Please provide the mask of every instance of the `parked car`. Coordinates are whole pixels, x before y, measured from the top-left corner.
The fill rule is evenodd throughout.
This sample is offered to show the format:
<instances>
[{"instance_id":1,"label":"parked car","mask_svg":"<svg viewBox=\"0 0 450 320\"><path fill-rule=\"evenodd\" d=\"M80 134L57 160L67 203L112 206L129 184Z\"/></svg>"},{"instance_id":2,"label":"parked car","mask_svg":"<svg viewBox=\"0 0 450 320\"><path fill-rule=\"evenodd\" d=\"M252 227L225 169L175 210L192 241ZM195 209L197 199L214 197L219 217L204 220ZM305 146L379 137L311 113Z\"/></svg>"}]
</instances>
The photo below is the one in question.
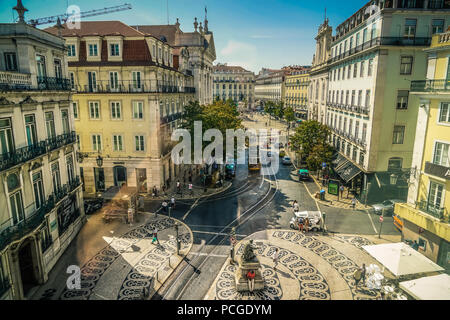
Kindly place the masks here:
<instances>
[{"instance_id":1,"label":"parked car","mask_svg":"<svg viewBox=\"0 0 450 320\"><path fill-rule=\"evenodd\" d=\"M286 154L284 150L280 150L279 153L279 157L282 158L286 156Z\"/></svg>"},{"instance_id":2,"label":"parked car","mask_svg":"<svg viewBox=\"0 0 450 320\"><path fill-rule=\"evenodd\" d=\"M285 156L284 158L283 156L282 164L287 165L291 165L292 163L291 158L287 156Z\"/></svg>"},{"instance_id":3,"label":"parked car","mask_svg":"<svg viewBox=\"0 0 450 320\"><path fill-rule=\"evenodd\" d=\"M104 201L104 199L102 198L97 198L95 199L85 199L84 202L84 206L85 214L91 214L96 212L102 208Z\"/></svg>"},{"instance_id":4,"label":"parked car","mask_svg":"<svg viewBox=\"0 0 450 320\"><path fill-rule=\"evenodd\" d=\"M236 168L235 164L226 164L225 167L225 175L226 179L230 179L234 177L235 177L236 173Z\"/></svg>"},{"instance_id":5,"label":"parked car","mask_svg":"<svg viewBox=\"0 0 450 320\"><path fill-rule=\"evenodd\" d=\"M387 215L392 215L394 211L394 207L395 203L398 203L405 202L405 201L397 199L393 199L389 200L386 200L381 203L373 204L372 207L374 211L375 214L380 215L382 214L383 207L385 209L384 214Z\"/></svg>"},{"instance_id":6,"label":"parked car","mask_svg":"<svg viewBox=\"0 0 450 320\"><path fill-rule=\"evenodd\" d=\"M298 171L299 179L302 180L308 180L306 181L310 180L310 178L309 171L306 169L301 169Z\"/></svg>"},{"instance_id":7,"label":"parked car","mask_svg":"<svg viewBox=\"0 0 450 320\"><path fill-rule=\"evenodd\" d=\"M312 231L321 231L323 227L322 213L319 211L305 211L301 212L296 212L294 213L294 217L291 218L290 223L290 228L298 230L298 219L300 218L304 218L302 219L308 218L309 220L309 224L308 229Z\"/></svg>"}]
</instances>

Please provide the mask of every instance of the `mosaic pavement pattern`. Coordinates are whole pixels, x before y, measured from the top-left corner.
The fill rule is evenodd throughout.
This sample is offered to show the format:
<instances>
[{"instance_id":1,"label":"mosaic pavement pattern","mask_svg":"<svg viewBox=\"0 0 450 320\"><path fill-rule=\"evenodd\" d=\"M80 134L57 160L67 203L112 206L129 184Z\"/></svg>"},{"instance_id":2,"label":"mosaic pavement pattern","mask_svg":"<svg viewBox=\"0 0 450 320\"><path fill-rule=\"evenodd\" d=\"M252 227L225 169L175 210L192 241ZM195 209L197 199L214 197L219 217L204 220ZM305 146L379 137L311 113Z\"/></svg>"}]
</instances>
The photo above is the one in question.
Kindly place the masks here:
<instances>
[{"instance_id":1,"label":"mosaic pavement pattern","mask_svg":"<svg viewBox=\"0 0 450 320\"><path fill-rule=\"evenodd\" d=\"M173 227L174 220L162 219L161 220L153 221L138 227L124 234L119 238L115 238L111 243L100 251L87 262L81 269L81 290L70 290L66 288L58 298L64 300L83 300L88 299L100 278L116 260L120 257L122 252L126 252L131 247L142 239L150 239L153 237L152 233L155 227L160 231ZM148 284L151 277L155 275L157 268L164 264L176 249L174 239L162 242L160 247L155 247L138 262L131 270L122 284L118 299L137 299L137 292L142 292L144 285ZM188 247L192 239L190 233L180 234L181 244L181 249ZM181 231L185 229L184 225L180 230Z\"/></svg>"},{"instance_id":2,"label":"mosaic pavement pattern","mask_svg":"<svg viewBox=\"0 0 450 320\"><path fill-rule=\"evenodd\" d=\"M308 236L297 232L283 231L274 231L272 234L273 237L285 240L299 245L313 252L318 255L330 264L341 276L347 283L352 294L354 300L369 300L376 299L378 295L378 291L365 288L359 288L356 291L353 275L355 271L358 267L356 263L328 244L320 240L313 236Z\"/></svg>"},{"instance_id":3,"label":"mosaic pavement pattern","mask_svg":"<svg viewBox=\"0 0 450 320\"><path fill-rule=\"evenodd\" d=\"M342 242L351 244L360 249L362 249L363 246L376 244L375 243L365 238L360 236L346 235L334 235L334 239Z\"/></svg>"}]
</instances>

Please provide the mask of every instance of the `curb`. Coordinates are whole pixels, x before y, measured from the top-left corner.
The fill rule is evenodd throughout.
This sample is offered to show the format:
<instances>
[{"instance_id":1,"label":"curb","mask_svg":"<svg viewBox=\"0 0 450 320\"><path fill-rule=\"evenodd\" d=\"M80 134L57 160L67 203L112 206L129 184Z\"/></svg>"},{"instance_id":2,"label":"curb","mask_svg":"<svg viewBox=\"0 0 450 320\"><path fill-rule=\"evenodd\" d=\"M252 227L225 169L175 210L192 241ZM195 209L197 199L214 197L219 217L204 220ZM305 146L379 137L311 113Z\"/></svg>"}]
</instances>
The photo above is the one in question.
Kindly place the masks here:
<instances>
[{"instance_id":1,"label":"curb","mask_svg":"<svg viewBox=\"0 0 450 320\"><path fill-rule=\"evenodd\" d=\"M232 186L232 182L229 182L228 186L226 186L215 192L207 194L204 194L198 197L191 197L193 196L185 197L174 197L176 201L177 200L190 200L199 199L207 197L218 194L227 190ZM159 197L159 196L154 198L150 196L147 198L145 198L146 201L159 200L163 200L171 197L170 193L169 195L168 193L167 196L163 197ZM202 187L197 187L200 189L202 189ZM186 191L186 193L189 193L189 191Z\"/></svg>"}]
</instances>

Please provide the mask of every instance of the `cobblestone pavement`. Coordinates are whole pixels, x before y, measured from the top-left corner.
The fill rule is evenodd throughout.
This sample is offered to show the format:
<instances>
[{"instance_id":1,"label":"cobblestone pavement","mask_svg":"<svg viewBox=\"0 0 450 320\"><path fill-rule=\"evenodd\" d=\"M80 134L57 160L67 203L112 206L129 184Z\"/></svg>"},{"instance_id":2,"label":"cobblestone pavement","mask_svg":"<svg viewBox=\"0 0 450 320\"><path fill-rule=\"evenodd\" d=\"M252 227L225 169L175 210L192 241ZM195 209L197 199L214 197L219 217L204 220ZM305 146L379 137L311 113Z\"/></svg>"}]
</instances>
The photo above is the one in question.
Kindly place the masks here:
<instances>
[{"instance_id":1,"label":"cobblestone pavement","mask_svg":"<svg viewBox=\"0 0 450 320\"><path fill-rule=\"evenodd\" d=\"M118 236L108 237L102 236L100 232L94 234L91 241L85 239L90 230L82 230L71 246L75 247L65 253L50 274L49 281L35 292L32 299L91 300L133 300L140 299L143 288L153 284L149 292L151 296L169 276L191 249L193 242L192 231L184 224L177 220L161 216L157 218L147 213L147 218L145 222L126 231ZM81 269L81 290L70 290L65 286L68 275L64 273L67 266L73 264L75 260ZM90 256L84 254L84 247L88 253L90 247L98 247L98 238L102 238L108 244ZM176 255L176 246L174 226L175 220L179 225L179 235L181 242L180 255ZM155 226L158 230L159 243L152 244L153 232Z\"/></svg>"},{"instance_id":2,"label":"cobblestone pavement","mask_svg":"<svg viewBox=\"0 0 450 320\"><path fill-rule=\"evenodd\" d=\"M235 264L230 264L230 259L224 264L205 299L226 300L371 300L378 299L379 291L369 289L362 284L356 289L353 277L354 270L364 263L368 266L376 261L361 249L362 246L377 243L387 243L390 239L380 239L349 235L324 236L312 233L306 235L297 231L287 230L266 230L251 235L237 244L236 257L240 257L246 240L252 238L258 246L256 253L260 262L265 282L265 289L260 291L240 293L235 290L234 278ZM279 263L275 271L272 258L275 248L279 248ZM388 278L394 277L386 270L384 275Z\"/></svg>"}]
</instances>

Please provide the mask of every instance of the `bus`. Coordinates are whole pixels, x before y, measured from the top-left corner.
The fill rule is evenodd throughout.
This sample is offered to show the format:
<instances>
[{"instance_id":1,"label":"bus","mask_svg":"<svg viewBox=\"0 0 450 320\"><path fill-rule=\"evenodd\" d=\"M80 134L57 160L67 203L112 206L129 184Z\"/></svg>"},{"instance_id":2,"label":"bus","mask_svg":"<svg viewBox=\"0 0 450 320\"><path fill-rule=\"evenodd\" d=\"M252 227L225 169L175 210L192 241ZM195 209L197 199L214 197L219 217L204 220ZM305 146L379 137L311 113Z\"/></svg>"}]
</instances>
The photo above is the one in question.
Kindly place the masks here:
<instances>
[{"instance_id":1,"label":"bus","mask_svg":"<svg viewBox=\"0 0 450 320\"><path fill-rule=\"evenodd\" d=\"M258 157L256 158L250 158L249 161L248 167L249 171L260 171L261 169L261 163ZM256 161L256 164L252 164L250 163L255 163ZM254 161L251 161L252 160Z\"/></svg>"}]
</instances>

